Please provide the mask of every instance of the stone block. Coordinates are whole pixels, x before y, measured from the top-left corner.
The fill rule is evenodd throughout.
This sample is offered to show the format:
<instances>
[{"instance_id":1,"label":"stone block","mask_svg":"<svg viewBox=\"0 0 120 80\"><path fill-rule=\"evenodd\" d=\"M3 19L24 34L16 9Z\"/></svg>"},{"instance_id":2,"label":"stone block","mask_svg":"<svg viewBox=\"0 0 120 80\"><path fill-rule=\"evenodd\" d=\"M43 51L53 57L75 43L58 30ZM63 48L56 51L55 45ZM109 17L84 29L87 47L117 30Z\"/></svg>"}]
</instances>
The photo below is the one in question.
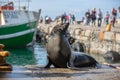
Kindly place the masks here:
<instances>
[{"instance_id":1,"label":"stone block","mask_svg":"<svg viewBox=\"0 0 120 80\"><path fill-rule=\"evenodd\" d=\"M86 37L90 37L91 33L91 30L87 30L86 29L85 34Z\"/></svg>"},{"instance_id":2,"label":"stone block","mask_svg":"<svg viewBox=\"0 0 120 80\"><path fill-rule=\"evenodd\" d=\"M120 53L120 44L116 44L115 46L116 48L115 52L116 51Z\"/></svg>"},{"instance_id":3,"label":"stone block","mask_svg":"<svg viewBox=\"0 0 120 80\"><path fill-rule=\"evenodd\" d=\"M100 31L95 31L91 33L91 39L94 40L99 41L99 35Z\"/></svg>"},{"instance_id":4,"label":"stone block","mask_svg":"<svg viewBox=\"0 0 120 80\"><path fill-rule=\"evenodd\" d=\"M103 53L104 55L107 50L102 48L98 48L97 50L98 54L101 54L102 55Z\"/></svg>"},{"instance_id":5,"label":"stone block","mask_svg":"<svg viewBox=\"0 0 120 80\"><path fill-rule=\"evenodd\" d=\"M96 48L90 48L90 52L91 54L95 54L99 52L98 51Z\"/></svg>"},{"instance_id":6,"label":"stone block","mask_svg":"<svg viewBox=\"0 0 120 80\"><path fill-rule=\"evenodd\" d=\"M80 40L80 35L75 35L74 37L75 39Z\"/></svg>"},{"instance_id":7,"label":"stone block","mask_svg":"<svg viewBox=\"0 0 120 80\"><path fill-rule=\"evenodd\" d=\"M120 33L116 33L116 42L119 43L120 43Z\"/></svg>"},{"instance_id":8,"label":"stone block","mask_svg":"<svg viewBox=\"0 0 120 80\"><path fill-rule=\"evenodd\" d=\"M102 42L98 42L98 46L99 48L103 48L103 43Z\"/></svg>"},{"instance_id":9,"label":"stone block","mask_svg":"<svg viewBox=\"0 0 120 80\"><path fill-rule=\"evenodd\" d=\"M114 50L115 49L115 45L114 41L105 41L106 47L107 45L108 50Z\"/></svg>"},{"instance_id":10,"label":"stone block","mask_svg":"<svg viewBox=\"0 0 120 80\"><path fill-rule=\"evenodd\" d=\"M81 36L85 36L85 31L81 31Z\"/></svg>"},{"instance_id":11,"label":"stone block","mask_svg":"<svg viewBox=\"0 0 120 80\"><path fill-rule=\"evenodd\" d=\"M115 40L115 33L113 32L105 32L104 35L104 40L113 41Z\"/></svg>"},{"instance_id":12,"label":"stone block","mask_svg":"<svg viewBox=\"0 0 120 80\"><path fill-rule=\"evenodd\" d=\"M69 31L71 35L75 35L74 32L74 30L70 29Z\"/></svg>"},{"instance_id":13,"label":"stone block","mask_svg":"<svg viewBox=\"0 0 120 80\"><path fill-rule=\"evenodd\" d=\"M82 36L81 38L80 36L80 40L83 41L89 41L89 38L87 37Z\"/></svg>"},{"instance_id":14,"label":"stone block","mask_svg":"<svg viewBox=\"0 0 120 80\"><path fill-rule=\"evenodd\" d=\"M48 33L48 27L46 26L44 27L42 27L41 30L46 33Z\"/></svg>"},{"instance_id":15,"label":"stone block","mask_svg":"<svg viewBox=\"0 0 120 80\"><path fill-rule=\"evenodd\" d=\"M48 30L49 32L48 33L50 34L53 28L54 27L49 27Z\"/></svg>"},{"instance_id":16,"label":"stone block","mask_svg":"<svg viewBox=\"0 0 120 80\"><path fill-rule=\"evenodd\" d=\"M99 46L98 42L91 42L90 45L91 48L98 48L98 44Z\"/></svg>"},{"instance_id":17,"label":"stone block","mask_svg":"<svg viewBox=\"0 0 120 80\"><path fill-rule=\"evenodd\" d=\"M75 29L75 35L80 35L81 31L80 29Z\"/></svg>"}]
</instances>

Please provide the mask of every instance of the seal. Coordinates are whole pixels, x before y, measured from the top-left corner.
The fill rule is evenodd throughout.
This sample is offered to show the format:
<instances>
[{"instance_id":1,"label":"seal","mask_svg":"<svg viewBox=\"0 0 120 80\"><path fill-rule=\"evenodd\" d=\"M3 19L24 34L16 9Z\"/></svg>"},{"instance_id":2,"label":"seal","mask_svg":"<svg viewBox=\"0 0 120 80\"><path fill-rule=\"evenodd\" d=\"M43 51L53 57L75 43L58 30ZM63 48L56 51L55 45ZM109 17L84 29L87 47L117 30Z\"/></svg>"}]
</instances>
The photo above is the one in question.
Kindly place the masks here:
<instances>
[{"instance_id":1,"label":"seal","mask_svg":"<svg viewBox=\"0 0 120 80\"><path fill-rule=\"evenodd\" d=\"M69 23L64 23L66 24L59 24L55 26L52 30L50 35L49 36L47 40L46 47L47 52L49 61L48 65L45 67L50 67L50 66L52 63L55 67L60 68L67 68L67 64L70 58L72 51L71 52L71 47L69 43L68 38L67 39L65 35L69 26Z\"/></svg>"},{"instance_id":2,"label":"seal","mask_svg":"<svg viewBox=\"0 0 120 80\"><path fill-rule=\"evenodd\" d=\"M86 53L82 52L80 52L72 51L71 57L68 65L70 66L68 67L72 67L70 68L75 67L79 68L84 67L99 67L100 66L98 62L91 56Z\"/></svg>"},{"instance_id":3,"label":"seal","mask_svg":"<svg viewBox=\"0 0 120 80\"><path fill-rule=\"evenodd\" d=\"M75 67L73 68L78 67L87 67L96 66L97 62L94 58L84 53L80 52L76 52L72 51L71 45L69 44L71 44L68 38L69 37L66 37L68 26L69 28L69 23L63 23L65 24L60 24L55 26L52 30L50 35L49 36L47 40L46 47L47 52L49 61L48 66L47 64L45 68L49 68L52 64L57 68L70 68Z\"/></svg>"}]
</instances>

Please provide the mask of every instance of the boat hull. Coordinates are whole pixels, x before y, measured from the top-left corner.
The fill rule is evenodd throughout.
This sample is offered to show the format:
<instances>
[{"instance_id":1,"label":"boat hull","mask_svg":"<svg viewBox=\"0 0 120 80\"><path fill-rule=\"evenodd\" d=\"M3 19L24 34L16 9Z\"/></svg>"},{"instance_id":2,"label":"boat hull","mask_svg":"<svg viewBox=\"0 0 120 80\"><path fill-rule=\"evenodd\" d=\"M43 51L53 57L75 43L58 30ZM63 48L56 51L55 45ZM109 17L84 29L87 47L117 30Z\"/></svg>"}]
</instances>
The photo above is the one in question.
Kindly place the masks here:
<instances>
[{"instance_id":1,"label":"boat hull","mask_svg":"<svg viewBox=\"0 0 120 80\"><path fill-rule=\"evenodd\" d=\"M1 39L0 42L1 43L5 45L7 47L13 48L11 47L15 48L19 48L26 47L28 43L29 43L33 40L32 39L34 32L33 32L23 35L11 38L5 39Z\"/></svg>"},{"instance_id":2,"label":"boat hull","mask_svg":"<svg viewBox=\"0 0 120 80\"><path fill-rule=\"evenodd\" d=\"M4 44L6 47L14 47L15 48L26 47L28 43L29 45L30 41L31 43L34 35L36 23L36 21L29 23L27 23L19 25L5 26L0 28L0 43Z\"/></svg>"}]
</instances>

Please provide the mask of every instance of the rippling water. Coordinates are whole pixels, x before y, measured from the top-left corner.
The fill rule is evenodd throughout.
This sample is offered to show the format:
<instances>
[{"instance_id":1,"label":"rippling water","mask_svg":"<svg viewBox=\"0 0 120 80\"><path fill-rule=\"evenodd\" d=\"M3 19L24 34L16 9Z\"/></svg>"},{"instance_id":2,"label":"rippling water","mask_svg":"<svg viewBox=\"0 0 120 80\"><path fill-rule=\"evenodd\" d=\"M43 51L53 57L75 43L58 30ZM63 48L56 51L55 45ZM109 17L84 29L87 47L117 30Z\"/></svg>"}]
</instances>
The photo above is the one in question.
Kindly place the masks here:
<instances>
[{"instance_id":1,"label":"rippling water","mask_svg":"<svg viewBox=\"0 0 120 80\"><path fill-rule=\"evenodd\" d=\"M38 65L42 67L44 67L48 62L46 55L48 54L46 54L46 50L43 46L37 45L35 45L34 48L30 48L16 49L8 49L7 48L8 52L9 50L11 55L8 57L6 59L8 63L14 66L18 66L33 65ZM105 62L104 57L103 59L102 55L98 54L89 54L92 56L99 62L101 63Z\"/></svg>"},{"instance_id":2,"label":"rippling water","mask_svg":"<svg viewBox=\"0 0 120 80\"><path fill-rule=\"evenodd\" d=\"M42 64L41 61L43 61L43 62L44 63L48 63L46 62L45 61L44 59L44 61L42 60L42 57L45 55L42 55L46 53L45 47L44 49L42 46L35 45L34 48L27 48L13 49L5 49L8 50L10 52L10 56L6 58L6 61L10 64L15 66L19 66L32 65L38 65Z\"/></svg>"}]
</instances>

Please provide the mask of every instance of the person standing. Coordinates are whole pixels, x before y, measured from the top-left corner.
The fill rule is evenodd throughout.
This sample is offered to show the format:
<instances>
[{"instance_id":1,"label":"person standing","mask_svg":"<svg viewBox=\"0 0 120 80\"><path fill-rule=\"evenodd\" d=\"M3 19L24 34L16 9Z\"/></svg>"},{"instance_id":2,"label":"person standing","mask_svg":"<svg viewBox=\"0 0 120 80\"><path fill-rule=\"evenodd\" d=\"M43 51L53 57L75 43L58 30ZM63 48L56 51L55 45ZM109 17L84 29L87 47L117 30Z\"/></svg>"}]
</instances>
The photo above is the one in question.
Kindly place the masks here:
<instances>
[{"instance_id":1,"label":"person standing","mask_svg":"<svg viewBox=\"0 0 120 80\"><path fill-rule=\"evenodd\" d=\"M118 19L120 25L120 5L118 8L118 18L119 20Z\"/></svg>"},{"instance_id":2,"label":"person standing","mask_svg":"<svg viewBox=\"0 0 120 80\"><path fill-rule=\"evenodd\" d=\"M109 19L110 15L108 11L107 11L105 15L105 22L107 26L109 22Z\"/></svg>"},{"instance_id":3,"label":"person standing","mask_svg":"<svg viewBox=\"0 0 120 80\"><path fill-rule=\"evenodd\" d=\"M96 8L94 8L91 12L91 17L92 23L95 27L96 23Z\"/></svg>"},{"instance_id":4,"label":"person standing","mask_svg":"<svg viewBox=\"0 0 120 80\"><path fill-rule=\"evenodd\" d=\"M65 23L68 23L70 18L69 14L68 16L67 14L65 17Z\"/></svg>"},{"instance_id":5,"label":"person standing","mask_svg":"<svg viewBox=\"0 0 120 80\"><path fill-rule=\"evenodd\" d=\"M98 16L98 27L100 27L102 23L102 13L100 8L99 8L97 16Z\"/></svg>"},{"instance_id":6,"label":"person standing","mask_svg":"<svg viewBox=\"0 0 120 80\"><path fill-rule=\"evenodd\" d=\"M112 10L112 16L113 14L116 18L117 14L117 11L114 7Z\"/></svg>"},{"instance_id":7,"label":"person standing","mask_svg":"<svg viewBox=\"0 0 120 80\"><path fill-rule=\"evenodd\" d=\"M66 18L66 12L64 12L64 15L63 13L61 17L62 23L64 23L66 22L65 16Z\"/></svg>"},{"instance_id":8,"label":"person standing","mask_svg":"<svg viewBox=\"0 0 120 80\"><path fill-rule=\"evenodd\" d=\"M113 27L115 27L116 16L113 14L110 16L110 20Z\"/></svg>"},{"instance_id":9,"label":"person standing","mask_svg":"<svg viewBox=\"0 0 120 80\"><path fill-rule=\"evenodd\" d=\"M75 15L73 14L71 15L72 23L73 24L75 24Z\"/></svg>"},{"instance_id":10,"label":"person standing","mask_svg":"<svg viewBox=\"0 0 120 80\"><path fill-rule=\"evenodd\" d=\"M117 11L114 7L112 10L111 21L113 27L114 27L116 20L117 15Z\"/></svg>"},{"instance_id":11,"label":"person standing","mask_svg":"<svg viewBox=\"0 0 120 80\"><path fill-rule=\"evenodd\" d=\"M89 10L85 13L86 21L86 25L89 25L90 23L90 17L91 19L90 14L90 10Z\"/></svg>"},{"instance_id":12,"label":"person standing","mask_svg":"<svg viewBox=\"0 0 120 80\"><path fill-rule=\"evenodd\" d=\"M49 17L47 16L45 16L45 24L48 24L48 21Z\"/></svg>"}]
</instances>

